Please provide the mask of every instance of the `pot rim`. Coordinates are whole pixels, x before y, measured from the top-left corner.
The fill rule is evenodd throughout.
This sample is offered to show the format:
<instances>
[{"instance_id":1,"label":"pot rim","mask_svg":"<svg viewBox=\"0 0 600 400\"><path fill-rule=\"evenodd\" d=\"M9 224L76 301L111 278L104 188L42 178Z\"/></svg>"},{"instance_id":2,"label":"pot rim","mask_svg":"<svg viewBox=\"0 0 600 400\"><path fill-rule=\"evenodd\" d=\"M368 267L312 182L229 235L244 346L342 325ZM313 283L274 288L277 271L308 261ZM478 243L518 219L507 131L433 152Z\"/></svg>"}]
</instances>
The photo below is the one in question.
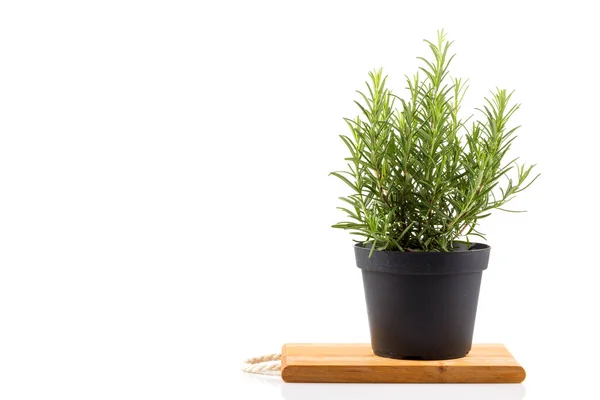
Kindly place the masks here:
<instances>
[{"instance_id":1,"label":"pot rim","mask_svg":"<svg viewBox=\"0 0 600 400\"><path fill-rule=\"evenodd\" d=\"M480 272L487 269L491 247L487 244L477 243L471 243L475 249L444 252L411 252L376 250L370 255L371 249L358 242L354 247L356 266L365 272L380 272L404 275L448 275Z\"/></svg>"},{"instance_id":2,"label":"pot rim","mask_svg":"<svg viewBox=\"0 0 600 400\"><path fill-rule=\"evenodd\" d=\"M429 251L425 252L421 251L411 251L389 250L373 250L373 254L378 253L408 254L447 254L464 253L468 253L484 251L488 251L492 247L489 245L484 243L474 242L470 242L471 248L467 249L459 248L455 248L455 250L446 252L442 251ZM371 251L370 248L366 247L364 242L358 242L353 245L353 247L366 250ZM464 244L464 241L459 243Z\"/></svg>"}]
</instances>

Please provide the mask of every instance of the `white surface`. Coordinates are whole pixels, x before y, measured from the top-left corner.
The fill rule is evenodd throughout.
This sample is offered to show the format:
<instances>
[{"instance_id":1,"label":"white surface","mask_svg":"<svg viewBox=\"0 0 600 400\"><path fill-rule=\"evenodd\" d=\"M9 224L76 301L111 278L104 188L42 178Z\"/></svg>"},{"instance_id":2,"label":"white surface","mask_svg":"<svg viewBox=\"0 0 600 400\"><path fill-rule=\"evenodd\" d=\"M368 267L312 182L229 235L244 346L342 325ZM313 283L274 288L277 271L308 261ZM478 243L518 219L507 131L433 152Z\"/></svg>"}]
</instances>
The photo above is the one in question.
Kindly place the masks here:
<instances>
[{"instance_id":1,"label":"white surface","mask_svg":"<svg viewBox=\"0 0 600 400\"><path fill-rule=\"evenodd\" d=\"M0 5L0 399L160 399L477 398L512 399L544 399L551 394L570 398L579 390L584 398L598 398L596 380L598 373L598 318L597 199L599 83L597 78L599 34L593 2L424 2L336 2L4 1ZM516 89L515 97L523 106L515 122L523 125L514 151L526 161L538 163L542 178L513 205L530 211L526 214L496 214L483 225L493 249L489 270L485 272L475 336L477 342L504 342L529 372L523 386L504 387L284 385L243 375L236 370L243 357L279 350L284 342L353 342L369 340L360 275L354 264L349 234L328 227L343 216L334 210L346 189L327 173L341 167L346 150L336 135L347 132L342 118L357 113L352 101L372 68L383 66L400 92L404 75L416 71L416 56L426 54L422 38L433 38L437 28L445 28L456 43L455 75L471 78L466 110L481 103L482 96L496 85Z\"/></svg>"}]
</instances>

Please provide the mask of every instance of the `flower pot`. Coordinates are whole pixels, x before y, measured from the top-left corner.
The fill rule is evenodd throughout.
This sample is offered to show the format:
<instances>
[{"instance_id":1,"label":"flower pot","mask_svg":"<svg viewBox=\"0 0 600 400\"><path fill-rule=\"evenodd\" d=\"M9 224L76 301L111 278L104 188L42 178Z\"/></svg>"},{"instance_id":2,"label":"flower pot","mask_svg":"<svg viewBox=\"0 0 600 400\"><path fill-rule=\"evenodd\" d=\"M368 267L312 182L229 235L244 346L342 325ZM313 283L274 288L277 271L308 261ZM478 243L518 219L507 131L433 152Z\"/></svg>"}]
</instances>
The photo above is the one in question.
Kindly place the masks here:
<instances>
[{"instance_id":1,"label":"flower pot","mask_svg":"<svg viewBox=\"0 0 600 400\"><path fill-rule=\"evenodd\" d=\"M467 249L465 245L460 245L450 252L422 252L376 251L369 258L370 248L360 244L355 245L356 264L362 270L372 347L375 354L383 357L403 359L440 360L464 357L471 349L482 271L487 268L490 250L490 246L475 243Z\"/></svg>"}]
</instances>

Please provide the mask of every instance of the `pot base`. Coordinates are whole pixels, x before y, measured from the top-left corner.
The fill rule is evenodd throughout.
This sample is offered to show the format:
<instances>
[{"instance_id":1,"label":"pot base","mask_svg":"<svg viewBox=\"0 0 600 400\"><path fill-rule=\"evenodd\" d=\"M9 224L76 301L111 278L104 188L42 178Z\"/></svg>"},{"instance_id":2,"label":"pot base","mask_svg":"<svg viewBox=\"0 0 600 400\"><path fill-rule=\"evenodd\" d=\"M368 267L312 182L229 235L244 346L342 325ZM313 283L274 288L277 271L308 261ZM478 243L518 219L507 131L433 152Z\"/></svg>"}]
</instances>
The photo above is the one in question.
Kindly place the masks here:
<instances>
[{"instance_id":1,"label":"pot base","mask_svg":"<svg viewBox=\"0 0 600 400\"><path fill-rule=\"evenodd\" d=\"M457 359L466 357L468 353L463 354L447 355L436 357L409 356L400 355L392 353L381 352L379 351L373 350L373 353L378 356L381 357L393 359L408 360L418 360L427 361L446 360Z\"/></svg>"}]
</instances>

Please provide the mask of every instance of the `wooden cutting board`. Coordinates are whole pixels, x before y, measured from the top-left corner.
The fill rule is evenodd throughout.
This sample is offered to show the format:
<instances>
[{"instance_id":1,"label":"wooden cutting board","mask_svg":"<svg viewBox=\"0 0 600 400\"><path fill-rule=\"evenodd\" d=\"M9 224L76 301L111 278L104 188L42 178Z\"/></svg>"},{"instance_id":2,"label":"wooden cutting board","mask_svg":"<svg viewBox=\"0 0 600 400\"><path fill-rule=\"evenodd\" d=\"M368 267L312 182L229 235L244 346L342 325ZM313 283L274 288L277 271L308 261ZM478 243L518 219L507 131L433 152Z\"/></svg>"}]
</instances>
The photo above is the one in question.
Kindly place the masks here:
<instances>
[{"instance_id":1,"label":"wooden cutting board","mask_svg":"<svg viewBox=\"0 0 600 400\"><path fill-rule=\"evenodd\" d=\"M286 382L358 383L521 383L526 377L525 371L502 344L475 344L467 356L459 359L439 361L398 360L379 357L373 354L370 344L285 344L282 350L281 378Z\"/></svg>"}]
</instances>

